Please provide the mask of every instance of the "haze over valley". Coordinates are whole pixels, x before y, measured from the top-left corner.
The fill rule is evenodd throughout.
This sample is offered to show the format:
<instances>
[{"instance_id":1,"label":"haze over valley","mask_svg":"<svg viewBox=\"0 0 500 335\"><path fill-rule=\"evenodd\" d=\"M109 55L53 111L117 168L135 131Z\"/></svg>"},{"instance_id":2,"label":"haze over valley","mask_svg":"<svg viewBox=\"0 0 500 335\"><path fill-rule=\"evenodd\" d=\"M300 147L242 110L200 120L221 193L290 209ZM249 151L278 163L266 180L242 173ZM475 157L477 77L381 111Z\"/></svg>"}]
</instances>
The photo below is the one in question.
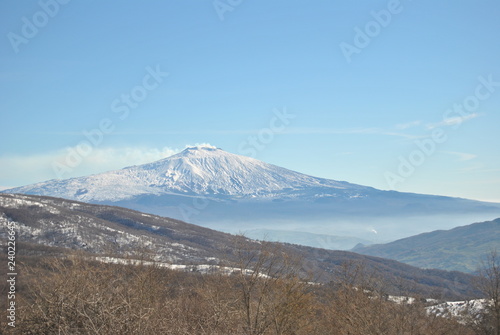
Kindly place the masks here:
<instances>
[{"instance_id":1,"label":"haze over valley","mask_svg":"<svg viewBox=\"0 0 500 335\"><path fill-rule=\"evenodd\" d=\"M334 249L350 249L360 242L385 242L437 229L447 229L481 220L493 219L500 216L500 205L456 198L378 190L374 188L350 183L309 176L248 157L233 154L212 146L189 147L180 153L155 162L90 176L63 180L54 180L3 191L7 193L21 193L50 196L94 203L116 205L177 219L232 233L243 233L247 231L254 237L266 238L265 229L274 229L273 239L284 242L294 242L293 234L309 233L316 234L316 243L310 240L309 245ZM333 244L335 238L343 239L343 243ZM260 236L256 235L256 229L260 229Z\"/></svg>"}]
</instances>

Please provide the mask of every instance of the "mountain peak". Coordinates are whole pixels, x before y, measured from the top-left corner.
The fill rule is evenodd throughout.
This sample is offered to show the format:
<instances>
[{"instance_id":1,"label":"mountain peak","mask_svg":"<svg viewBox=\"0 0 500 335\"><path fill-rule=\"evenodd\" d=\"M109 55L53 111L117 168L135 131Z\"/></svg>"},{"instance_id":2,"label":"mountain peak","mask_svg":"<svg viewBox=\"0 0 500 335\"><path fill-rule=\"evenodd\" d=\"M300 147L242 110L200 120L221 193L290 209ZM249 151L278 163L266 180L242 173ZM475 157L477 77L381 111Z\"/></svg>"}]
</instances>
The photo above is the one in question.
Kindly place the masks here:
<instances>
[{"instance_id":1,"label":"mountain peak","mask_svg":"<svg viewBox=\"0 0 500 335\"><path fill-rule=\"evenodd\" d=\"M62 180L52 180L0 192L45 195L87 202L124 205L128 207L199 223L210 224L218 227L240 223L251 229L267 227L271 224L277 229L297 229L305 224L311 226L307 232L318 233L317 227L324 227L322 233L351 236L373 240L374 224L386 240L404 237L428 230L450 228L450 221L456 225L467 217L463 213L469 213L477 218L479 212L482 219L491 219L491 213L498 217L500 206L451 198L382 191L355 184L310 176L245 156L231 153L211 146L201 145L188 148L172 156L150 163L89 176ZM416 215L414 229L400 219L405 216ZM425 220L417 216L426 213ZM444 221L441 214L449 218ZM407 234L400 233L405 229Z\"/></svg>"},{"instance_id":2,"label":"mountain peak","mask_svg":"<svg viewBox=\"0 0 500 335\"><path fill-rule=\"evenodd\" d=\"M223 151L223 150L214 146L207 144L203 144L201 145L197 145L188 147L181 152L185 152L202 151L215 151L219 150Z\"/></svg>"},{"instance_id":3,"label":"mountain peak","mask_svg":"<svg viewBox=\"0 0 500 335\"><path fill-rule=\"evenodd\" d=\"M322 193L327 188L330 194L351 190L357 192L362 186L313 177L260 161L256 159L227 152L214 146L204 144L187 148L175 155L150 163L126 168L86 177L74 178L68 180L52 181L27 186L11 190L15 192L45 195L52 195L82 201L98 201L109 200L116 201L130 198L141 195L156 195L171 194L213 196L218 197L232 196L250 198L257 198L295 197L304 192L311 194Z\"/></svg>"},{"instance_id":4,"label":"mountain peak","mask_svg":"<svg viewBox=\"0 0 500 335\"><path fill-rule=\"evenodd\" d=\"M210 155L226 153L228 153L223 150L214 146L207 144L201 144L203 145L198 145L187 147L182 151L175 155L166 158L164 159L168 159L172 157L200 157Z\"/></svg>"}]
</instances>

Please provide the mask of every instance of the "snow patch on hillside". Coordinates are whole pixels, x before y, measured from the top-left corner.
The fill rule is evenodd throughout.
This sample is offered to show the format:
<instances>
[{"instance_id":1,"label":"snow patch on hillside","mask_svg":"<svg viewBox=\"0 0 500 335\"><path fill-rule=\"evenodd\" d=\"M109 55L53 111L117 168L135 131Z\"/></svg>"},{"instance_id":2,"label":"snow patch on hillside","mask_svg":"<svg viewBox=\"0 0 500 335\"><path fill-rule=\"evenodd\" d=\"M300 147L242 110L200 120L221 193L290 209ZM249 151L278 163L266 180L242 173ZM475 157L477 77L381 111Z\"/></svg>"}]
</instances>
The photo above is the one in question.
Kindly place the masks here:
<instances>
[{"instance_id":1,"label":"snow patch on hillside","mask_svg":"<svg viewBox=\"0 0 500 335\"><path fill-rule=\"evenodd\" d=\"M485 310L491 302L486 299L476 299L474 300L462 301L446 302L431 306L426 308L427 313L435 315L441 317L451 317L456 318L459 322L464 323L471 322L471 320L476 320L481 318L481 313L484 313Z\"/></svg>"}]
</instances>

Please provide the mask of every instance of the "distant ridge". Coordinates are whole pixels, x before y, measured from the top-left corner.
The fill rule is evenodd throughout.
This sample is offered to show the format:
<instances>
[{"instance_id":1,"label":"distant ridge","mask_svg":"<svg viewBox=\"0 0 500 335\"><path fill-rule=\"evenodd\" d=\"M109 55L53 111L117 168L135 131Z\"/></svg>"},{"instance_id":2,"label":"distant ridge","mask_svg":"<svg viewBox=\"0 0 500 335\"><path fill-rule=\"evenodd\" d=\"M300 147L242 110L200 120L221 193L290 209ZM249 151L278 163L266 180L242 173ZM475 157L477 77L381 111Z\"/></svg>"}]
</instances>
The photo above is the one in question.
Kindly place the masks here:
<instances>
[{"instance_id":1,"label":"distant ridge","mask_svg":"<svg viewBox=\"0 0 500 335\"><path fill-rule=\"evenodd\" d=\"M165 262L170 264L191 265L195 268L210 268L210 265L226 265L233 261L241 242L250 250L259 250L262 243L246 239L236 240L234 236L176 220L143 213L120 207L90 204L57 198L29 195L0 194L0 226L15 222L18 242L23 244L19 252L45 248L51 252L64 253L64 250L80 250L92 255L135 259L148 255L158 262ZM363 265L370 274L376 271L377 275L385 279L387 293L398 294L402 288L421 295L435 294L450 299L458 299L474 295L470 284L473 277L464 273L435 270L423 270L391 260L357 254L352 252L327 250L295 245L286 244L281 246L288 255L301 255L304 271L313 271L317 279L327 283L344 262L352 262Z\"/></svg>"},{"instance_id":2,"label":"distant ridge","mask_svg":"<svg viewBox=\"0 0 500 335\"><path fill-rule=\"evenodd\" d=\"M336 180L314 177L244 156L233 154L212 146L190 147L177 154L154 162L88 176L61 180L53 180L2 191L4 193L16 193L51 196L92 203L114 205L165 216L232 233L256 229L268 229L283 231L302 231L309 233L340 237L353 237L373 242L389 241L435 229L447 229L472 222L500 217L500 204L490 203L457 198L379 190L374 188ZM283 241L294 242L285 235L276 237ZM351 244L342 244L347 249L353 248L356 243L353 239Z\"/></svg>"},{"instance_id":3,"label":"distant ridge","mask_svg":"<svg viewBox=\"0 0 500 335\"><path fill-rule=\"evenodd\" d=\"M435 268L447 270L453 270L465 272L475 272L481 264L481 260L493 250L500 250L500 218L491 221L481 222L459 227L449 230L440 230L409 237L386 244L366 246L356 246L353 251L367 255L392 259L415 266L425 268Z\"/></svg>"}]
</instances>

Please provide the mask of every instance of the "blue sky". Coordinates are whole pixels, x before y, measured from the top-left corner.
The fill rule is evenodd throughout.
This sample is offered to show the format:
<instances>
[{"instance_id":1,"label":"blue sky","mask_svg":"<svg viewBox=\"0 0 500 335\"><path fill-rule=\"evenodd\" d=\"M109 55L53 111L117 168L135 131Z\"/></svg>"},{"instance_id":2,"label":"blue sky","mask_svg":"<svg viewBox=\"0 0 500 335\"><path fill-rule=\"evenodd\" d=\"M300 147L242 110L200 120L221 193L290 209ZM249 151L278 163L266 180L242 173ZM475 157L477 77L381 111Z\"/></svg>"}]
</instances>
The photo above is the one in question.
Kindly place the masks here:
<instances>
[{"instance_id":1,"label":"blue sky","mask_svg":"<svg viewBox=\"0 0 500 335\"><path fill-rule=\"evenodd\" d=\"M233 153L251 155L255 158L311 175L399 191L446 195L500 202L500 114L500 44L498 39L500 7L499 1L354 1L174 0L154 1L42 1L0 2L0 84L2 89L0 135L0 187L14 187L50 179L85 175L159 159L184 149L188 145L208 143Z\"/></svg>"}]
</instances>

